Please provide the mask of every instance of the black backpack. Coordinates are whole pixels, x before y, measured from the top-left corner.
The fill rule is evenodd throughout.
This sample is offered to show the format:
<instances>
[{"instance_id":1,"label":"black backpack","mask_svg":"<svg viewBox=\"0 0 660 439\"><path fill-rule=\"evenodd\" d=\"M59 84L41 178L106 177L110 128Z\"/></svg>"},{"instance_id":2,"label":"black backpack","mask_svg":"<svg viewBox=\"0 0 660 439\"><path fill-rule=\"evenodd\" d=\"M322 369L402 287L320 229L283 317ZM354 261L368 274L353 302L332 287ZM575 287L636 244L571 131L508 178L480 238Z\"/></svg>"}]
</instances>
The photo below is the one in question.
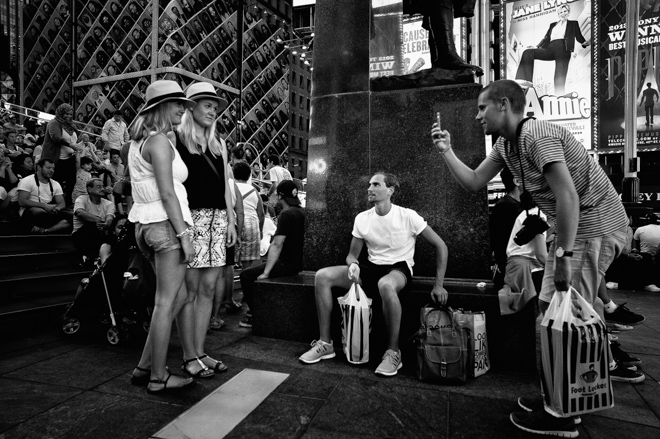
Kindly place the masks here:
<instances>
[{"instance_id":1,"label":"black backpack","mask_svg":"<svg viewBox=\"0 0 660 439\"><path fill-rule=\"evenodd\" d=\"M444 382L466 382L468 378L468 342L469 336L462 322L463 320L457 317L461 313L449 307L437 307L430 304L423 307L420 311L420 328L416 336L417 352L417 374L419 379L423 381Z\"/></svg>"}]
</instances>

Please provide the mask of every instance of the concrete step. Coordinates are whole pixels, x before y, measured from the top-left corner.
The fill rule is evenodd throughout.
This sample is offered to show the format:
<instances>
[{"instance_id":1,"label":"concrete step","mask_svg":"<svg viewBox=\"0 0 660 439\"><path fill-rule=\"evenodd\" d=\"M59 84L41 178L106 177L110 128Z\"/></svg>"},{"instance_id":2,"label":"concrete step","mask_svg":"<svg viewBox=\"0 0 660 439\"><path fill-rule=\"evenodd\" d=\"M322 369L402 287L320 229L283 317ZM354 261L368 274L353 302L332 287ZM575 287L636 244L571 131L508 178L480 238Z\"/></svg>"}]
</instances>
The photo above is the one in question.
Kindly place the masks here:
<instances>
[{"instance_id":1,"label":"concrete step","mask_svg":"<svg viewBox=\"0 0 660 439\"><path fill-rule=\"evenodd\" d=\"M66 250L62 251L55 251L34 253L14 254L6 254L0 255L0 277L5 278L33 276L45 271L60 269L67 270L78 268L82 260L80 254L75 250Z\"/></svg>"},{"instance_id":2,"label":"concrete step","mask_svg":"<svg viewBox=\"0 0 660 439\"><path fill-rule=\"evenodd\" d=\"M66 251L75 249L72 242L71 236L67 234L39 235L33 235L17 234L19 235L5 236L0 235L0 255L9 255L29 253L49 252L58 251Z\"/></svg>"}]
</instances>

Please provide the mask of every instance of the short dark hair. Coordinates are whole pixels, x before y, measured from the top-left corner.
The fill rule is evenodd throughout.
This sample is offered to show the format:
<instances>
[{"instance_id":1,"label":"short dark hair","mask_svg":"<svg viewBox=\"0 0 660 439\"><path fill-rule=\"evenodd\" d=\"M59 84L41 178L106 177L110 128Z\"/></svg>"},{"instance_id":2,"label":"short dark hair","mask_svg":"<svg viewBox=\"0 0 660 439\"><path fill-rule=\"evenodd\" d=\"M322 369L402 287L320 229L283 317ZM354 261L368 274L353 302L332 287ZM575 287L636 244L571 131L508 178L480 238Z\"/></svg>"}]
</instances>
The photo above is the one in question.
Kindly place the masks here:
<instances>
[{"instance_id":1,"label":"short dark hair","mask_svg":"<svg viewBox=\"0 0 660 439\"><path fill-rule=\"evenodd\" d=\"M41 158L37 163L36 167L43 167L47 162L55 164L55 163L52 159L46 158Z\"/></svg>"},{"instance_id":2,"label":"short dark hair","mask_svg":"<svg viewBox=\"0 0 660 439\"><path fill-rule=\"evenodd\" d=\"M648 86L646 87L651 87L652 85L651 81L650 83L649 81L646 85Z\"/></svg>"},{"instance_id":3,"label":"short dark hair","mask_svg":"<svg viewBox=\"0 0 660 439\"><path fill-rule=\"evenodd\" d=\"M392 196L398 192L400 188L400 184L398 179L394 174L382 171L379 171L374 173L374 177L376 175L383 175L385 184L387 188L391 187L394 188L394 192L393 192Z\"/></svg>"},{"instance_id":4,"label":"short dark hair","mask_svg":"<svg viewBox=\"0 0 660 439\"><path fill-rule=\"evenodd\" d=\"M120 150L115 149L111 149L110 152L110 157L112 157L114 155L119 155L119 156L121 155Z\"/></svg>"},{"instance_id":5,"label":"short dark hair","mask_svg":"<svg viewBox=\"0 0 660 439\"><path fill-rule=\"evenodd\" d=\"M96 182L101 182L101 184L103 184L102 179L98 178L92 178L86 182L86 188L88 189L93 187Z\"/></svg>"},{"instance_id":6,"label":"short dark hair","mask_svg":"<svg viewBox=\"0 0 660 439\"><path fill-rule=\"evenodd\" d=\"M510 170L506 165L502 170L500 174L500 177L507 193L512 191L514 190L516 186L514 182L514 177Z\"/></svg>"},{"instance_id":7,"label":"short dark hair","mask_svg":"<svg viewBox=\"0 0 660 439\"><path fill-rule=\"evenodd\" d=\"M276 154L272 154L268 156L268 160L272 162L273 162L274 165L279 166L280 164L280 160L279 156L275 155Z\"/></svg>"},{"instance_id":8,"label":"short dark hair","mask_svg":"<svg viewBox=\"0 0 660 439\"><path fill-rule=\"evenodd\" d=\"M115 110L113 113L113 116L119 115L120 117L122 114L121 110L117 110L119 109Z\"/></svg>"},{"instance_id":9,"label":"short dark hair","mask_svg":"<svg viewBox=\"0 0 660 439\"><path fill-rule=\"evenodd\" d=\"M89 164L92 164L93 162L91 158L85 156L80 159L80 164L81 166Z\"/></svg>"},{"instance_id":10,"label":"short dark hair","mask_svg":"<svg viewBox=\"0 0 660 439\"><path fill-rule=\"evenodd\" d=\"M489 84L481 91L480 95L486 94L487 99L493 102L501 102L502 98L507 98L511 104L511 108L514 113L524 113L526 104L526 99L524 91L519 84L512 80L508 80L498 80Z\"/></svg>"},{"instance_id":11,"label":"short dark hair","mask_svg":"<svg viewBox=\"0 0 660 439\"><path fill-rule=\"evenodd\" d=\"M239 161L233 165L232 171L233 169L234 177L238 180L242 180L247 181L251 174L251 168L247 163L243 161Z\"/></svg>"}]
</instances>

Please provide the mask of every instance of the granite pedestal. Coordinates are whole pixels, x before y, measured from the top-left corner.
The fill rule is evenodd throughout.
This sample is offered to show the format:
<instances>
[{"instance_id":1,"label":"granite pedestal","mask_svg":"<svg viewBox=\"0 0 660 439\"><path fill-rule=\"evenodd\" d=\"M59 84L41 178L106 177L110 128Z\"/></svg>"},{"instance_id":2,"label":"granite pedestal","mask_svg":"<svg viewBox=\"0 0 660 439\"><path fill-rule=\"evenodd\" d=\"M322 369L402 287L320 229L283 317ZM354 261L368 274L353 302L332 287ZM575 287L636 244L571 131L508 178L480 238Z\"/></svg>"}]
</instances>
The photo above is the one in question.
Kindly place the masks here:
<instances>
[{"instance_id":1,"label":"granite pedestal","mask_svg":"<svg viewBox=\"0 0 660 439\"><path fill-rule=\"evenodd\" d=\"M461 279L447 279L445 286L449 293L448 306L475 311L485 311L490 357L493 368L531 372L536 371L535 303L531 303L520 313L508 316L500 316L498 298L492 284L488 283L484 289L477 288L473 280ZM314 293L314 272L304 272L296 276L256 281L254 290L253 319L253 335L293 341L308 342L319 338L318 323ZM415 347L411 339L420 327L419 310L430 301L430 294L433 284L433 278L415 277L410 289L401 294L402 318L400 333L400 346L405 364L415 365ZM385 350L384 329L380 305L376 299L373 305L373 327L370 339L371 349L371 361L376 366ZM341 355L340 312L335 300L332 319L332 335L336 352ZM346 290L336 289L332 292L335 298L345 294Z\"/></svg>"}]
</instances>

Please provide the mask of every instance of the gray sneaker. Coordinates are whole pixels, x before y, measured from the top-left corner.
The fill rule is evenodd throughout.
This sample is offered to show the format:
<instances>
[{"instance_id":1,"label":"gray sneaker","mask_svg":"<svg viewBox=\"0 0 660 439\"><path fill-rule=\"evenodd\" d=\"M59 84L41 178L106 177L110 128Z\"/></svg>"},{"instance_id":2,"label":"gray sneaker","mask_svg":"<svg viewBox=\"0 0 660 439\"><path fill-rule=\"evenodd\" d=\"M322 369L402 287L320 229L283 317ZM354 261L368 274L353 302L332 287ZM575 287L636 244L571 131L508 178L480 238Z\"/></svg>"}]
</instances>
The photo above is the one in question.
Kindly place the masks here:
<instances>
[{"instance_id":1,"label":"gray sneaker","mask_svg":"<svg viewBox=\"0 0 660 439\"><path fill-rule=\"evenodd\" d=\"M299 360L305 363L310 364L316 363L322 360L330 359L335 357L334 347L332 343L333 342L327 343L321 340L314 340L311 344L312 348L305 353L299 357Z\"/></svg>"},{"instance_id":2,"label":"gray sneaker","mask_svg":"<svg viewBox=\"0 0 660 439\"><path fill-rule=\"evenodd\" d=\"M400 353L390 349L389 349L384 353L383 360L374 373L386 376L393 376L397 374L398 370L402 368L402 363Z\"/></svg>"}]
</instances>

